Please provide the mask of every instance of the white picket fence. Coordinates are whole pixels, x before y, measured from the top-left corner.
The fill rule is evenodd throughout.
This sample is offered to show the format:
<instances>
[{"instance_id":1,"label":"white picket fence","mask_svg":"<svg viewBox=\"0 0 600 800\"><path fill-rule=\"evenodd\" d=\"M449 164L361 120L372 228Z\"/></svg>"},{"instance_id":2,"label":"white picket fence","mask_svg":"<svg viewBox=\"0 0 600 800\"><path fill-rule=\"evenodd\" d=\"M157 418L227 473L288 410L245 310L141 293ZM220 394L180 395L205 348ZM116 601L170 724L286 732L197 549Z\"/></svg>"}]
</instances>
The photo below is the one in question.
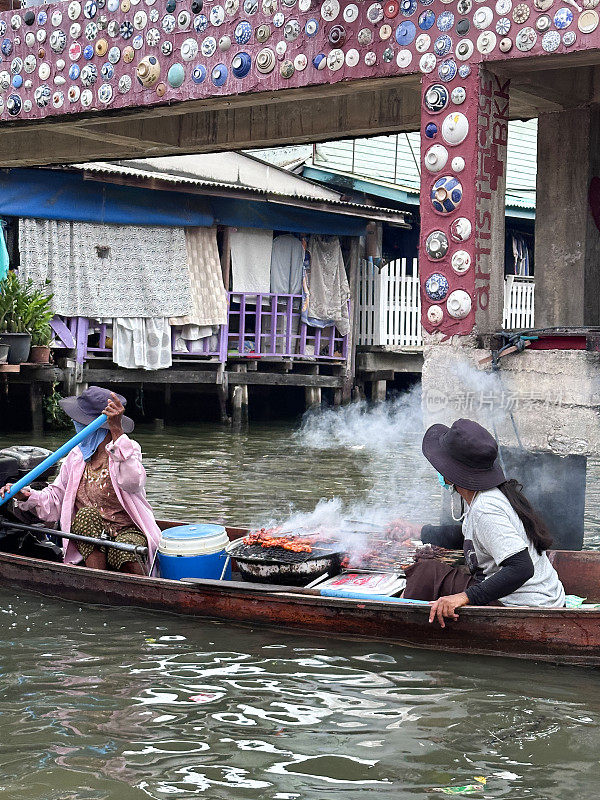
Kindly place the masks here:
<instances>
[{"instance_id":1,"label":"white picket fence","mask_svg":"<svg viewBox=\"0 0 600 800\"><path fill-rule=\"evenodd\" d=\"M386 264L380 271L371 260L362 261L361 267L358 302L358 344L409 347L420 347L423 343L420 321L421 308L419 286L418 263L416 258L409 260L403 258ZM520 278L516 276L506 276L504 292L504 329L529 328L534 326L534 295L535 285L532 278Z\"/></svg>"},{"instance_id":2,"label":"white picket fence","mask_svg":"<svg viewBox=\"0 0 600 800\"><path fill-rule=\"evenodd\" d=\"M507 276L505 280L504 293L504 312L503 327L508 330L534 327L534 307L535 285L533 278L526 278L515 276Z\"/></svg>"},{"instance_id":3,"label":"white picket fence","mask_svg":"<svg viewBox=\"0 0 600 800\"><path fill-rule=\"evenodd\" d=\"M422 346L420 318L421 309L419 288L418 263L416 257L409 262L405 257L388 263L380 270L370 261L362 261L359 288L359 323L358 344L371 345L404 346Z\"/></svg>"}]
</instances>

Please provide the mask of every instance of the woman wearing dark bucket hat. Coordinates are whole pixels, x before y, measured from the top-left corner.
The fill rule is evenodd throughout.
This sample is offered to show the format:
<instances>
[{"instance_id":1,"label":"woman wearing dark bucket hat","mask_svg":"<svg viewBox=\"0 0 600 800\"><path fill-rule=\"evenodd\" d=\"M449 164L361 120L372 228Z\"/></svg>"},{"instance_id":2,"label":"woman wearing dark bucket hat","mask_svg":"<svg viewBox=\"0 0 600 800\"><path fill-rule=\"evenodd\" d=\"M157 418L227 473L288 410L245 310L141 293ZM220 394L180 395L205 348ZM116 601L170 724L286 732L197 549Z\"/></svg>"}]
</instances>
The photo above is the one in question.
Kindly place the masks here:
<instances>
[{"instance_id":1,"label":"woman wearing dark bucket hat","mask_svg":"<svg viewBox=\"0 0 600 800\"><path fill-rule=\"evenodd\" d=\"M546 553L551 544L547 530L522 493L522 487L514 480L507 480L499 463L497 442L487 430L474 421L459 418L450 428L440 424L431 426L424 435L422 449L424 455L436 470L442 487L461 496L461 511L457 517L452 507L452 518L463 526L422 526L421 535L422 542L447 547L463 546L468 571L433 558L420 558L406 570L407 582L404 597L431 601L430 623L437 617L443 628L445 616L457 620L456 609L466 605L485 605L499 603L509 606L532 606L563 607L565 600L564 589Z\"/></svg>"},{"instance_id":2,"label":"woman wearing dark bucket hat","mask_svg":"<svg viewBox=\"0 0 600 800\"><path fill-rule=\"evenodd\" d=\"M107 414L107 422L73 449L65 459L56 480L43 491L23 490L15 498L19 508L35 513L43 522L60 523L61 530L97 538L106 535L115 541L148 547L150 564L161 535L145 495L146 474L142 462L140 446L128 437L134 426L133 420L124 415L125 398L104 388L92 386L76 397L63 398L59 404L72 420L76 430L80 431L102 413ZM142 575L145 570L130 554L111 548L96 548L93 544L63 540L65 564L83 562L90 568L118 570ZM0 490L2 496L9 487Z\"/></svg>"}]
</instances>

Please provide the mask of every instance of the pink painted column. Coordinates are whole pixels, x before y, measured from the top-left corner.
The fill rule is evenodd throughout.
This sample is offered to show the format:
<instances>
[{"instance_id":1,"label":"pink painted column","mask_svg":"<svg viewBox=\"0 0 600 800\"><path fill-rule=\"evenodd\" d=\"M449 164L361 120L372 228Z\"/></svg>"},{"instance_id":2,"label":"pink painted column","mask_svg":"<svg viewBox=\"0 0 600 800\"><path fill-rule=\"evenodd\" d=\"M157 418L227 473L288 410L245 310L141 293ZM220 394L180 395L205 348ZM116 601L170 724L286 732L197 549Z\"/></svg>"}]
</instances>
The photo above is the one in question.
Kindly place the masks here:
<instances>
[{"instance_id":1,"label":"pink painted column","mask_svg":"<svg viewBox=\"0 0 600 800\"><path fill-rule=\"evenodd\" d=\"M502 327L504 271L504 215L505 167L508 124L508 85L481 66L463 62L450 80L443 80L437 70L423 76L422 86L421 163L421 233L419 257L422 301L422 323L429 333L440 332L445 337L457 334L466 335L476 330L484 336Z\"/></svg>"}]
</instances>

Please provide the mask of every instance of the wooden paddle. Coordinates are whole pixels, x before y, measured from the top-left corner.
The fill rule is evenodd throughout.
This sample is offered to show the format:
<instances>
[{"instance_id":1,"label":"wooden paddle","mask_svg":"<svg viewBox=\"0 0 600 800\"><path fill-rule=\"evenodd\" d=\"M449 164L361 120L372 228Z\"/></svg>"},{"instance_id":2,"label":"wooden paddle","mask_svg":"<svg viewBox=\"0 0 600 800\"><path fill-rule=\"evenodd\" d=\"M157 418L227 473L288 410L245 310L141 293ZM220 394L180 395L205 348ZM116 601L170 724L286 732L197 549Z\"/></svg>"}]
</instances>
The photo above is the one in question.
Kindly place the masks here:
<instances>
[{"instance_id":1,"label":"wooden paddle","mask_svg":"<svg viewBox=\"0 0 600 800\"><path fill-rule=\"evenodd\" d=\"M48 469L56 464L59 460L65 456L91 434L100 428L107 420L106 414L101 414L91 423L70 439L57 450L15 483L11 487L10 491L5 494L3 498L0 498L0 506L6 503Z\"/></svg>"}]
</instances>

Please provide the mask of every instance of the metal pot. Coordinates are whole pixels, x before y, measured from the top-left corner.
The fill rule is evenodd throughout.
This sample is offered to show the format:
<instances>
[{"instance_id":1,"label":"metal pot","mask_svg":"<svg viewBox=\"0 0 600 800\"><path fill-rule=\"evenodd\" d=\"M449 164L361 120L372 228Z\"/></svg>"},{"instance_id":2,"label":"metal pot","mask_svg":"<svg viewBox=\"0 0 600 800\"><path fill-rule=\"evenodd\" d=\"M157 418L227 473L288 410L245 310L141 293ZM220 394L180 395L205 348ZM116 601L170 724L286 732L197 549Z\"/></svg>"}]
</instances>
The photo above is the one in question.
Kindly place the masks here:
<instances>
[{"instance_id":1,"label":"metal pot","mask_svg":"<svg viewBox=\"0 0 600 800\"><path fill-rule=\"evenodd\" d=\"M321 548L314 548L312 553L292 553L281 548L263 548L268 552L248 555L242 552L246 547L241 539L231 543L227 548L229 554L236 562L242 579L255 582L302 586L327 573L334 575L339 573L344 552Z\"/></svg>"}]
</instances>

